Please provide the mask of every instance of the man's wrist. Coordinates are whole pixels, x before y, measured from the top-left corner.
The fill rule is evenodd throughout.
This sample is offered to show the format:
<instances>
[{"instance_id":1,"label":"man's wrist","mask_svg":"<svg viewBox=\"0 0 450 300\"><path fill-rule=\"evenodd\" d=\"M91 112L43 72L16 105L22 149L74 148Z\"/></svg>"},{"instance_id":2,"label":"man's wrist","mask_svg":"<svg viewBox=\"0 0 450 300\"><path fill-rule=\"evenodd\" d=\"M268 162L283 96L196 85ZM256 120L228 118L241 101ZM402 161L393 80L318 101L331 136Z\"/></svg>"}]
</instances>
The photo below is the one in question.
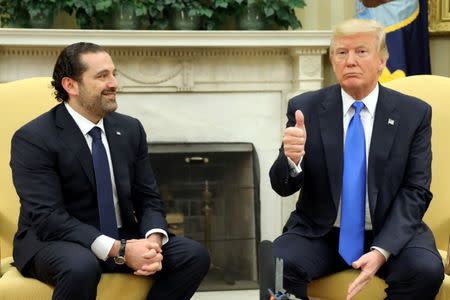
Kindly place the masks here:
<instances>
[{"instance_id":1,"label":"man's wrist","mask_svg":"<svg viewBox=\"0 0 450 300\"><path fill-rule=\"evenodd\" d=\"M160 245L158 246L162 246L163 236L162 234L158 232L155 232L151 234L146 238L151 241L156 242Z\"/></svg>"},{"instance_id":2,"label":"man's wrist","mask_svg":"<svg viewBox=\"0 0 450 300\"><path fill-rule=\"evenodd\" d=\"M300 165L303 157L302 156L297 164L290 158L288 156L287 158L289 169L289 173L291 177L297 177L302 171L301 167Z\"/></svg>"},{"instance_id":3,"label":"man's wrist","mask_svg":"<svg viewBox=\"0 0 450 300\"><path fill-rule=\"evenodd\" d=\"M389 258L391 254L390 252L380 247L376 246L373 246L369 248L373 251L376 251L382 255L385 259L386 262Z\"/></svg>"},{"instance_id":4,"label":"man's wrist","mask_svg":"<svg viewBox=\"0 0 450 300\"><path fill-rule=\"evenodd\" d=\"M119 240L115 240L113 245L108 255L110 257L114 257L118 256L119 251L120 247L120 242Z\"/></svg>"},{"instance_id":5,"label":"man's wrist","mask_svg":"<svg viewBox=\"0 0 450 300\"><path fill-rule=\"evenodd\" d=\"M145 238L147 238L152 234L156 233L160 233L162 236L162 245L165 245L169 240L169 239L168 235L166 231L160 228L153 228L155 229L148 230L145 235Z\"/></svg>"},{"instance_id":6,"label":"man's wrist","mask_svg":"<svg viewBox=\"0 0 450 300\"><path fill-rule=\"evenodd\" d=\"M118 265L122 265L126 263L126 261L125 254L127 241L125 239L121 239L120 242L120 247L117 255L113 258L115 263Z\"/></svg>"}]
</instances>

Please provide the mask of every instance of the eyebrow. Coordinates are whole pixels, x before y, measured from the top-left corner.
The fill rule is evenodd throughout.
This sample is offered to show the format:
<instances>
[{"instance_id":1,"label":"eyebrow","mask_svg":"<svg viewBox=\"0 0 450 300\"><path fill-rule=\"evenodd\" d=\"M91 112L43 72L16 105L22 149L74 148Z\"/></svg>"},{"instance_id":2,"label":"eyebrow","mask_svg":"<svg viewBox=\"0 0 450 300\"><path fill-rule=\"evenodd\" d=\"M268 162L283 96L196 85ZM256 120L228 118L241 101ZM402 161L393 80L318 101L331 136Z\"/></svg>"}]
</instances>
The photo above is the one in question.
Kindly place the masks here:
<instances>
[{"instance_id":1,"label":"eyebrow","mask_svg":"<svg viewBox=\"0 0 450 300\"><path fill-rule=\"evenodd\" d=\"M101 69L101 70L95 73L95 75L99 75L105 73L110 73L111 71L108 69ZM113 69L112 71L113 74L116 73L116 69Z\"/></svg>"},{"instance_id":2,"label":"eyebrow","mask_svg":"<svg viewBox=\"0 0 450 300\"><path fill-rule=\"evenodd\" d=\"M359 44L355 46L351 46L351 48L359 48L363 47L368 48L371 46L365 43L363 44ZM341 45L337 45L333 48L338 49L349 49L345 46Z\"/></svg>"}]
</instances>

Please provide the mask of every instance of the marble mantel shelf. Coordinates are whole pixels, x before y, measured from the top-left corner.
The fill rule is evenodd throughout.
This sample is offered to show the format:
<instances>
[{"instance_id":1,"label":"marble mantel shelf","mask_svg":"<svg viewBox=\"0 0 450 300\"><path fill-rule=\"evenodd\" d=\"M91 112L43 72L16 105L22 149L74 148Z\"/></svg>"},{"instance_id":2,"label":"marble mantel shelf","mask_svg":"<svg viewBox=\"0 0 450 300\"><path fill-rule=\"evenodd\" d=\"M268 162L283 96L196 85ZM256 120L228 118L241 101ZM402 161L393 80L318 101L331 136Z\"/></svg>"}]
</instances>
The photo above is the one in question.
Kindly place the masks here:
<instances>
[{"instance_id":1,"label":"marble mantel shelf","mask_svg":"<svg viewBox=\"0 0 450 300\"><path fill-rule=\"evenodd\" d=\"M282 48L313 47L326 48L330 43L331 31L145 31L111 30L84 30L50 29L17 29L1 28L0 33L0 47L9 46L63 46L80 41L92 42L109 47L261 47Z\"/></svg>"}]
</instances>

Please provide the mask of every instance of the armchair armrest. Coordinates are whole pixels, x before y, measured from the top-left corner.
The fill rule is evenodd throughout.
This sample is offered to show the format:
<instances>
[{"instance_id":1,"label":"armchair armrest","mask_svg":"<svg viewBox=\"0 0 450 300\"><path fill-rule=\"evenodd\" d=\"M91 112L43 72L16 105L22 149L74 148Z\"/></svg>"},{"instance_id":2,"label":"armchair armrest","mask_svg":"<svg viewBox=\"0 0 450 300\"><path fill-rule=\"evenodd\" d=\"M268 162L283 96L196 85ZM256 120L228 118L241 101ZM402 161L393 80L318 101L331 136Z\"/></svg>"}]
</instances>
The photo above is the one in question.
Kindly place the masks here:
<instances>
[{"instance_id":1,"label":"armchair armrest","mask_svg":"<svg viewBox=\"0 0 450 300\"><path fill-rule=\"evenodd\" d=\"M7 258L2 258L0 262L0 279L10 268L11 270L12 266L11 264L13 261L12 257L5 257Z\"/></svg>"},{"instance_id":2,"label":"armchair armrest","mask_svg":"<svg viewBox=\"0 0 450 300\"><path fill-rule=\"evenodd\" d=\"M445 274L450 275L450 238L449 236L449 241L448 246L446 258L444 264L444 268Z\"/></svg>"}]
</instances>

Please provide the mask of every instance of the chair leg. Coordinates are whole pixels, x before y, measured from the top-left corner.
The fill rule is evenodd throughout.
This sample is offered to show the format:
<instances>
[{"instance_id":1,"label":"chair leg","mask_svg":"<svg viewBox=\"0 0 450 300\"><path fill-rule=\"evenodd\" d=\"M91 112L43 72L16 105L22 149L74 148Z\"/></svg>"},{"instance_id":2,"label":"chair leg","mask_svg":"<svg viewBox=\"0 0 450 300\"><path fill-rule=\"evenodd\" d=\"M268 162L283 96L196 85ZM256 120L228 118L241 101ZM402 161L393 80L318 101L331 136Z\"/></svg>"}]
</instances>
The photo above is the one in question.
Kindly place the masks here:
<instances>
[{"instance_id":1,"label":"chair leg","mask_svg":"<svg viewBox=\"0 0 450 300\"><path fill-rule=\"evenodd\" d=\"M270 289L274 292L275 284L275 262L273 256L273 245L271 241L264 240L260 242L259 249L259 263L258 261L259 269L259 278L260 296L260 300L267 300L270 298L270 294L268 290Z\"/></svg>"}]
</instances>

